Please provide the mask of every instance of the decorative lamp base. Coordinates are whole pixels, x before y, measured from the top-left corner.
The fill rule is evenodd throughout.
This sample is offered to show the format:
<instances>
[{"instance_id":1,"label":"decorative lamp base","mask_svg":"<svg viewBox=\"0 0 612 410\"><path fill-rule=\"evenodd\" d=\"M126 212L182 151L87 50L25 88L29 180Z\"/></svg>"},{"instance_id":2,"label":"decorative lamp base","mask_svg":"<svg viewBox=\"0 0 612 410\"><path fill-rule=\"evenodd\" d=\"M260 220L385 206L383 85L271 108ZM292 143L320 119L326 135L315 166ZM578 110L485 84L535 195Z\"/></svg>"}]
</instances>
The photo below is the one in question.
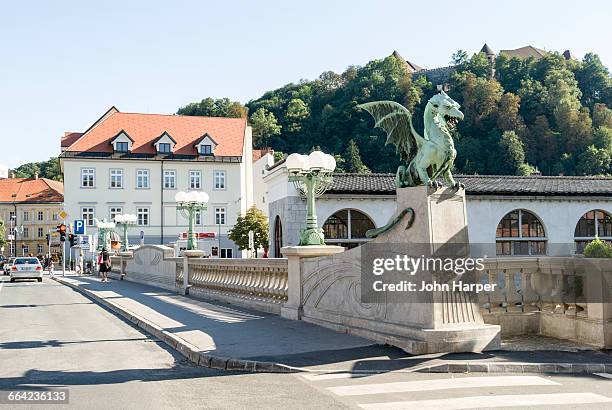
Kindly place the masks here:
<instances>
[{"instance_id":1,"label":"decorative lamp base","mask_svg":"<svg viewBox=\"0 0 612 410\"><path fill-rule=\"evenodd\" d=\"M186 250L182 251L182 255L188 258L200 258L204 256L205 254L205 252L201 250L196 249L194 250Z\"/></svg>"},{"instance_id":2,"label":"decorative lamp base","mask_svg":"<svg viewBox=\"0 0 612 410\"><path fill-rule=\"evenodd\" d=\"M299 246L325 245L323 229L319 228L307 228L309 229L302 230L300 234L299 241Z\"/></svg>"}]
</instances>

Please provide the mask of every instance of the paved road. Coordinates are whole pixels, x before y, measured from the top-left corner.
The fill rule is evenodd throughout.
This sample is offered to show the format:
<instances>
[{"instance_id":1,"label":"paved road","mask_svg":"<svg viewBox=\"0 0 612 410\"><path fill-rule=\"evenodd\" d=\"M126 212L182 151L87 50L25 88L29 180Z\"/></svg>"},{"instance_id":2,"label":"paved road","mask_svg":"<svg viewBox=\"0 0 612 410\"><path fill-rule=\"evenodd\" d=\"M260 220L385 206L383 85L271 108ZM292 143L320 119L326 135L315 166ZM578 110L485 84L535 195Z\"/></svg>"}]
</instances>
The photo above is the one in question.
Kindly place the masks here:
<instances>
[{"instance_id":1,"label":"paved road","mask_svg":"<svg viewBox=\"0 0 612 410\"><path fill-rule=\"evenodd\" d=\"M545 408L612 408L612 375L576 377L557 377L518 375L459 375L394 372L374 375L363 375L342 373L318 375L230 374L193 367L166 348L79 294L53 281L7 283L5 277L0 277L0 330L0 390L59 387L69 387L71 408L284 408L332 409L341 408L382 409L473 408L507 407L521 404L530 408L537 404Z\"/></svg>"}]
</instances>

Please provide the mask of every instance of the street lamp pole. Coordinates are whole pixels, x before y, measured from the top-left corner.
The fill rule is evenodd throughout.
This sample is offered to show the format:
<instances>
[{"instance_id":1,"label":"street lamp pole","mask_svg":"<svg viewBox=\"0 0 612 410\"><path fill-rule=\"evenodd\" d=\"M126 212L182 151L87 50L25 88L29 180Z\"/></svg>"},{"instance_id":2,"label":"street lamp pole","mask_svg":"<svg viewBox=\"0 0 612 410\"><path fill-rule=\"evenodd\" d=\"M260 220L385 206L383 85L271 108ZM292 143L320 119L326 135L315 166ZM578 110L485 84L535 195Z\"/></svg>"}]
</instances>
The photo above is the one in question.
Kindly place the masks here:
<instances>
[{"instance_id":1,"label":"street lamp pole","mask_svg":"<svg viewBox=\"0 0 612 410\"><path fill-rule=\"evenodd\" d=\"M197 212L207 210L206 205L210 197L205 192L191 191L186 193L181 191L175 195L175 200L177 203L177 209L181 211L184 216L188 218L188 233L187 250L197 250L197 244L194 227L195 223L195 216Z\"/></svg>"},{"instance_id":2,"label":"street lamp pole","mask_svg":"<svg viewBox=\"0 0 612 410\"><path fill-rule=\"evenodd\" d=\"M122 252L128 252L129 242L127 231L130 226L136 225L137 221L136 215L130 214L123 214L121 215L116 215L114 219L116 224L121 226L123 230L123 238Z\"/></svg>"},{"instance_id":3,"label":"street lamp pole","mask_svg":"<svg viewBox=\"0 0 612 410\"><path fill-rule=\"evenodd\" d=\"M289 174L288 180L293 183L297 191L306 198L307 208L306 229L301 231L299 241L299 246L325 245L324 234L322 229L318 227L315 202L316 198L321 196L331 185L333 181L331 174L334 170L336 166L336 162L333 156L324 153L320 151L313 151L310 155L290 154L286 160L286 164Z\"/></svg>"}]
</instances>

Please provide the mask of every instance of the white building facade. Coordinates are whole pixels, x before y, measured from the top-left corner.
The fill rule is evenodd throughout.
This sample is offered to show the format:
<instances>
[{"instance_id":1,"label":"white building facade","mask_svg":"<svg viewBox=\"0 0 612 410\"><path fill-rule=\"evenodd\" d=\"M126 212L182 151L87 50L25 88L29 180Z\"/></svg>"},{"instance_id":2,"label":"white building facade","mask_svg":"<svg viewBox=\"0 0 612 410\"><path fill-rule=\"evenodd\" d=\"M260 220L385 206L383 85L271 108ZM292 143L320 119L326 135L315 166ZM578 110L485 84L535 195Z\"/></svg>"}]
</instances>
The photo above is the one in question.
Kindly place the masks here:
<instances>
[{"instance_id":1,"label":"white building facade","mask_svg":"<svg viewBox=\"0 0 612 410\"><path fill-rule=\"evenodd\" d=\"M178 191L204 191L210 196L207 210L196 216L196 232L200 234L199 247L211 256L240 257L242 253L227 236L237 217L253 205L253 158L251 129L244 118L215 118L168 115L121 113L113 107L83 133L66 133L78 136L64 145L60 160L64 176L65 206L70 221L81 219L86 221L88 234L95 233L94 220L112 220L118 214L133 214L137 216L137 225L129 229L130 242L138 243L142 234L146 244L172 244L187 232L188 220L176 207L175 196Z\"/></svg>"},{"instance_id":2,"label":"white building facade","mask_svg":"<svg viewBox=\"0 0 612 410\"><path fill-rule=\"evenodd\" d=\"M612 178L595 177L491 176L457 176L456 179L466 185L466 194L469 238L473 255L508 256L536 255L565 256L581 252L585 244L597 237L612 241ZM367 242L365 232L369 229L381 227L393 217L396 211L394 174L335 174L332 186L316 203L318 225L324 229L327 243L351 247ZM269 168L264 179L267 185L270 223L270 255L279 258L281 246L297 245L300 230L304 227L306 216L306 204L292 184L287 181L288 172L281 161Z\"/></svg>"}]
</instances>

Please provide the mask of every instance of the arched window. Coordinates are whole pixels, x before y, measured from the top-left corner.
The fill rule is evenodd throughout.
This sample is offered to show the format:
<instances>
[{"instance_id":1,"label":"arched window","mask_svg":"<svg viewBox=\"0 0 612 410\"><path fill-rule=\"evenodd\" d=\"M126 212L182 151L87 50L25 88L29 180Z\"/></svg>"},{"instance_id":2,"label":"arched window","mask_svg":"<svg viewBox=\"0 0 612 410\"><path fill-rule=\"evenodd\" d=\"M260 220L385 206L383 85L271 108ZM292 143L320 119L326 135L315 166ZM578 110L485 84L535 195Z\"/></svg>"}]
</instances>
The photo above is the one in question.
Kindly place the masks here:
<instances>
[{"instance_id":1,"label":"arched window","mask_svg":"<svg viewBox=\"0 0 612 410\"><path fill-rule=\"evenodd\" d=\"M576 252L580 254L583 253L584 247L590 242L597 237L600 239L607 241L612 241L612 216L604 210L593 210L585 213L579 220L575 229L575 234Z\"/></svg>"},{"instance_id":2,"label":"arched window","mask_svg":"<svg viewBox=\"0 0 612 410\"><path fill-rule=\"evenodd\" d=\"M505 215L499 223L496 232L496 255L546 255L546 243L547 241L544 228L541 222L535 215L528 211L527 210L514 210Z\"/></svg>"},{"instance_id":3,"label":"arched window","mask_svg":"<svg viewBox=\"0 0 612 410\"><path fill-rule=\"evenodd\" d=\"M282 226L281 218L277 215L275 219L274 228L274 258L281 258L281 249L283 245Z\"/></svg>"},{"instance_id":4,"label":"arched window","mask_svg":"<svg viewBox=\"0 0 612 410\"><path fill-rule=\"evenodd\" d=\"M350 209L343 209L335 213L326 220L323 227L326 243L342 246L350 249L360 245L368 241L365 235L368 230L375 228L373 221L366 215L358 210Z\"/></svg>"}]
</instances>

